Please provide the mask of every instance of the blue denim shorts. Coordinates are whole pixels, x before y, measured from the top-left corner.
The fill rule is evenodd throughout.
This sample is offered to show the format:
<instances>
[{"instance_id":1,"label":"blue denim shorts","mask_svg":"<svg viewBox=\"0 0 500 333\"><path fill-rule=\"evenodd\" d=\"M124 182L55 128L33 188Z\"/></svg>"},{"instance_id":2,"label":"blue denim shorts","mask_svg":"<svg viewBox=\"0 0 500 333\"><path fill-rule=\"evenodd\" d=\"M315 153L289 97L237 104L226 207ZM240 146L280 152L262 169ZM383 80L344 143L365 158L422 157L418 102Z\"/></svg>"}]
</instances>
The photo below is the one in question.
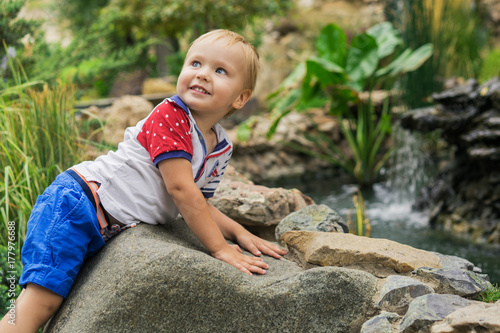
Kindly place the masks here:
<instances>
[{"instance_id":1,"label":"blue denim shorts","mask_svg":"<svg viewBox=\"0 0 500 333\"><path fill-rule=\"evenodd\" d=\"M19 283L24 289L29 282L41 286L42 286L66 298L85 259L95 254L103 247L105 243L100 232L100 227L95 208L90 201L77 181L66 173L61 173L37 200L27 225L27 232L21 256L23 265L23 271Z\"/></svg>"}]
</instances>

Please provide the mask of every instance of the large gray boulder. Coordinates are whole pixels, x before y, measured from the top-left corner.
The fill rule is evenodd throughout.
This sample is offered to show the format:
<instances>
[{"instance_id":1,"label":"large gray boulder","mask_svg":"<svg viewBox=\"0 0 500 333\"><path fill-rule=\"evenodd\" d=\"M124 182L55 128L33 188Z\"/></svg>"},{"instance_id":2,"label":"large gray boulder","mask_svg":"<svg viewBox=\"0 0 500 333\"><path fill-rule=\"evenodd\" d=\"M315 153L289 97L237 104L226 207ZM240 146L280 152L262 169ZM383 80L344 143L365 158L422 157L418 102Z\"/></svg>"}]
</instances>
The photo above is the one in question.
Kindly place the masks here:
<instances>
[{"instance_id":1,"label":"large gray boulder","mask_svg":"<svg viewBox=\"0 0 500 333\"><path fill-rule=\"evenodd\" d=\"M376 278L369 273L337 267L323 267L304 270L295 263L284 258L279 260L268 257L263 258L271 266L265 275L247 276L231 266L211 257L181 220L162 226L141 225L123 232L110 241L98 254L87 262L81 271L69 296L44 332L80 332L258 332L359 332L361 326L368 318L371 301L376 291Z\"/></svg>"}]
</instances>

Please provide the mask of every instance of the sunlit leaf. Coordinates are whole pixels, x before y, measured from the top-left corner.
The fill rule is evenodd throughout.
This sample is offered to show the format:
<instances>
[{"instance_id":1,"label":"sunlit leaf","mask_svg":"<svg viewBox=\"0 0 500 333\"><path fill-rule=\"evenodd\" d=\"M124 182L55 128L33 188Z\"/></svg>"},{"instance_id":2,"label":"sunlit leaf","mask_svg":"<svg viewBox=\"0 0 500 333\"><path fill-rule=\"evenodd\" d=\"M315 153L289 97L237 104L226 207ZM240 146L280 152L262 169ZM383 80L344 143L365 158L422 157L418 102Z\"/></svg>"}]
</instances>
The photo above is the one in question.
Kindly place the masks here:
<instances>
[{"instance_id":1,"label":"sunlit leaf","mask_svg":"<svg viewBox=\"0 0 500 333\"><path fill-rule=\"evenodd\" d=\"M359 86L360 90L362 89L367 79L369 79L376 69L378 64L377 46L375 38L367 34L361 34L354 37L348 52L346 66L346 72L352 82L356 82Z\"/></svg>"},{"instance_id":2,"label":"sunlit leaf","mask_svg":"<svg viewBox=\"0 0 500 333\"><path fill-rule=\"evenodd\" d=\"M341 66L345 63L347 51L347 39L345 34L343 30L334 24L330 24L322 29L316 43L316 48L318 52L319 57L326 59Z\"/></svg>"},{"instance_id":3,"label":"sunlit leaf","mask_svg":"<svg viewBox=\"0 0 500 333\"><path fill-rule=\"evenodd\" d=\"M375 38L378 48L377 53L380 60L394 53L397 46L402 45L402 41L399 35L399 31L389 22L382 22L372 27L367 30L367 34L368 34Z\"/></svg>"}]
</instances>

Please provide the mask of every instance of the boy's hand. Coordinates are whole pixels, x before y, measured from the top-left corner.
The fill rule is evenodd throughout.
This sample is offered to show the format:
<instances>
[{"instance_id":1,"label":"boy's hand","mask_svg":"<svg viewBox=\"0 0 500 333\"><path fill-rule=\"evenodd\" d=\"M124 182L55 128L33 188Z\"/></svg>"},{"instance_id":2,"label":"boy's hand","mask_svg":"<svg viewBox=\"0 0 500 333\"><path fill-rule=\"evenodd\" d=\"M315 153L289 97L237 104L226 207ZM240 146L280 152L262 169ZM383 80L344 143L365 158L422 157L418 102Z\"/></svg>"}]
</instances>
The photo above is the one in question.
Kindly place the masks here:
<instances>
[{"instance_id":1,"label":"boy's hand","mask_svg":"<svg viewBox=\"0 0 500 333\"><path fill-rule=\"evenodd\" d=\"M270 268L261 258L257 258L248 256L241 253L241 249L237 246L228 245L220 250L211 253L214 258L218 259L227 263L235 267L246 274L253 275L252 273L264 274L267 272L264 270Z\"/></svg>"},{"instance_id":2,"label":"boy's hand","mask_svg":"<svg viewBox=\"0 0 500 333\"><path fill-rule=\"evenodd\" d=\"M281 256L286 254L287 250L283 249L276 245L272 243L266 241L254 235L249 232L244 232L239 234L236 238L237 243L242 247L258 257L263 253L263 254L271 256L277 259L281 258Z\"/></svg>"}]
</instances>

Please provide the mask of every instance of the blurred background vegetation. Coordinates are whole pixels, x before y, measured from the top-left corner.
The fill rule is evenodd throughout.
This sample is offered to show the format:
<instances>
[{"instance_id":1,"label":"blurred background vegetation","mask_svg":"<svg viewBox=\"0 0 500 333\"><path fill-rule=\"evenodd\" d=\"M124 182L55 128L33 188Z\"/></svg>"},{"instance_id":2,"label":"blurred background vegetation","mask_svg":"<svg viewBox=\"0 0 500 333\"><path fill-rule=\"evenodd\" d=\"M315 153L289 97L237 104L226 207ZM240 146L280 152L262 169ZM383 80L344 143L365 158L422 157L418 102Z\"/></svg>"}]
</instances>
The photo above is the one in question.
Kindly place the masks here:
<instances>
[{"instance_id":1,"label":"blurred background vegetation","mask_svg":"<svg viewBox=\"0 0 500 333\"><path fill-rule=\"evenodd\" d=\"M54 82L58 79L76 84L77 88L77 99L89 94L93 97L106 97L119 73L143 70L148 77L175 75L180 71L185 50L181 45L190 42L193 38L210 29L222 27L239 31L250 28L254 33L254 40L260 32L257 27L262 25L257 23L264 18L283 14L291 5L289 0L215 1L202 0L198 1L166 0L160 1L125 0L98 0L84 1L64 0L42 1L9 0L1 2L0 13L2 20L2 31L0 37L10 47L16 50L16 55L31 80L43 80L47 82ZM34 20L24 20L18 15L23 5L30 6L34 10L40 5L42 10L52 12L60 28L70 35L64 46L62 42L47 43L44 38L44 30L40 28L41 22ZM4 80L9 78L9 71L4 71L3 76ZM0 56L6 54L3 49Z\"/></svg>"}]
</instances>

